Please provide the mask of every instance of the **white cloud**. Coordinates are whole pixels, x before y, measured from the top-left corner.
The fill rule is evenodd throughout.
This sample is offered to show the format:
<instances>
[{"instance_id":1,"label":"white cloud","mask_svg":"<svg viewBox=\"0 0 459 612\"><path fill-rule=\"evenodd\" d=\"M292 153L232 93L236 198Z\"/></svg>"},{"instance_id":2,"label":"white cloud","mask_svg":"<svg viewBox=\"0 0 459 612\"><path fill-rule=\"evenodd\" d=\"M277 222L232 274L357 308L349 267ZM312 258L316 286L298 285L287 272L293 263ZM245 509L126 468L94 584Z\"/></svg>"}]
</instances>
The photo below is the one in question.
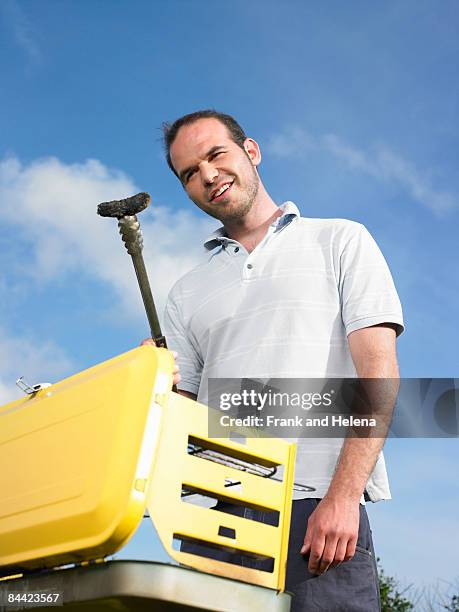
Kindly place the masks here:
<instances>
[{"instance_id":1,"label":"white cloud","mask_svg":"<svg viewBox=\"0 0 459 612\"><path fill-rule=\"evenodd\" d=\"M1 5L2 11L7 20L11 26L16 44L24 51L29 61L35 63L41 62L42 54L36 39L36 33L29 19L16 0L4 0Z\"/></svg>"},{"instance_id":2,"label":"white cloud","mask_svg":"<svg viewBox=\"0 0 459 612\"><path fill-rule=\"evenodd\" d=\"M279 157L303 156L316 152L325 152L346 165L351 170L365 174L380 181L396 184L403 190L409 193L411 198L437 214L443 214L459 207L459 199L456 194L435 189L418 169L410 162L388 148L383 146L376 147L371 151L364 151L351 146L334 134L328 134L315 137L300 127L294 126L272 137L268 144L268 151Z\"/></svg>"},{"instance_id":3,"label":"white cloud","mask_svg":"<svg viewBox=\"0 0 459 612\"><path fill-rule=\"evenodd\" d=\"M33 249L33 260L27 263L32 282L39 270L39 282L61 279L70 273L76 280L79 274L87 274L110 285L118 295L117 310L121 305L126 313L143 316L141 300L131 261L118 234L116 220L99 217L96 212L98 203L132 195L140 190L124 172L107 168L99 160L89 160L80 164L65 164L55 158L40 159L23 166L17 158L9 158L0 162L0 199L2 203L3 219L16 227ZM144 236L145 247L144 255L158 309L160 313L168 292L175 280L198 263L203 255L198 236L206 237L216 222L200 218L188 211L174 211L164 206L154 204L139 216Z\"/></svg>"},{"instance_id":4,"label":"white cloud","mask_svg":"<svg viewBox=\"0 0 459 612\"><path fill-rule=\"evenodd\" d=\"M22 338L12 338L0 327L0 405L23 396L22 392L16 387L15 382L20 376L24 375L26 382L32 385L37 383L48 382L52 383L71 373L74 368L70 359L63 350L52 341L39 341Z\"/></svg>"},{"instance_id":5,"label":"white cloud","mask_svg":"<svg viewBox=\"0 0 459 612\"><path fill-rule=\"evenodd\" d=\"M301 128L297 126L292 126L283 132L278 134L273 135L268 143L267 150L271 153L280 157L289 157L301 153L305 153L317 150L318 148L318 143L315 137L311 135Z\"/></svg>"},{"instance_id":6,"label":"white cloud","mask_svg":"<svg viewBox=\"0 0 459 612\"><path fill-rule=\"evenodd\" d=\"M125 249L118 232L116 220L100 218L96 213L98 203L128 196L140 191L130 178L122 172L109 169L96 159L80 164L65 164L55 158L40 159L24 166L16 157L0 161L0 197L3 225L9 235L17 234L19 261L14 261L15 270L8 280L0 276L1 299L0 303L3 325L0 329L0 405L22 396L14 381L23 374L29 384L57 381L77 369L63 349L51 341L43 342L37 337L13 337L7 329L9 312L16 296L31 298L46 283L77 282L81 276L87 275L114 290L113 311L106 313L108 317L118 316L138 317L145 321L145 315L131 260ZM140 218L143 230L145 246L144 255L160 317L170 286L183 274L197 264L203 253L197 237L207 235L215 222L198 218L189 211L175 212L167 207L152 205Z\"/></svg>"}]
</instances>

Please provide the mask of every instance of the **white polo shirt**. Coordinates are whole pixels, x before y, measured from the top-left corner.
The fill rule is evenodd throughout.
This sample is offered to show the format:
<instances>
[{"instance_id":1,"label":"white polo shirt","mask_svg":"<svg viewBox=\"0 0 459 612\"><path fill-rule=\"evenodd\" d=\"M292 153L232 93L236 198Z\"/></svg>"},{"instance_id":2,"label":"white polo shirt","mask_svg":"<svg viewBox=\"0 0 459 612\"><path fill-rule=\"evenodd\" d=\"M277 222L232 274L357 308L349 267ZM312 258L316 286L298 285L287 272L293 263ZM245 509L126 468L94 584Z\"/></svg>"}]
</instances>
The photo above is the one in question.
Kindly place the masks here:
<instances>
[{"instance_id":1,"label":"white polo shirt","mask_svg":"<svg viewBox=\"0 0 459 612\"><path fill-rule=\"evenodd\" d=\"M281 205L283 214L274 221L264 238L250 254L241 244L226 237L221 227L204 244L211 254L208 260L182 277L170 291L165 313L165 327L169 347L178 352L181 377L180 388L196 394L200 402L207 404L207 378L343 378L357 376L346 337L352 331L384 322L396 324L398 334L403 331L402 310L389 269L377 245L363 225L348 220L303 218L292 201ZM298 439L295 481L315 489L309 493L294 491L294 498L324 496L332 479L343 439ZM382 452L365 488L371 501L391 498Z\"/></svg>"}]
</instances>

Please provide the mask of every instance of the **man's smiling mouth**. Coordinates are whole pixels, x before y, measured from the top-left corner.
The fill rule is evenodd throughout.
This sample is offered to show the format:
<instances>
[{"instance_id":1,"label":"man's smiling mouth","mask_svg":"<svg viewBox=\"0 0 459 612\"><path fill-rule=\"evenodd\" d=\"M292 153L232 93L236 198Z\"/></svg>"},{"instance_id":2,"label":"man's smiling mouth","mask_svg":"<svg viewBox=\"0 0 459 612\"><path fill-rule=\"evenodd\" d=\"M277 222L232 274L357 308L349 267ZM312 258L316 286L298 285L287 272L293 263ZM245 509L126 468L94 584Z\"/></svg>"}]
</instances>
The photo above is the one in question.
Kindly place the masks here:
<instances>
[{"instance_id":1,"label":"man's smiling mouth","mask_svg":"<svg viewBox=\"0 0 459 612\"><path fill-rule=\"evenodd\" d=\"M213 192L212 192L210 200L212 202L219 201L223 196L232 186L233 182L227 182L223 184L223 185Z\"/></svg>"}]
</instances>

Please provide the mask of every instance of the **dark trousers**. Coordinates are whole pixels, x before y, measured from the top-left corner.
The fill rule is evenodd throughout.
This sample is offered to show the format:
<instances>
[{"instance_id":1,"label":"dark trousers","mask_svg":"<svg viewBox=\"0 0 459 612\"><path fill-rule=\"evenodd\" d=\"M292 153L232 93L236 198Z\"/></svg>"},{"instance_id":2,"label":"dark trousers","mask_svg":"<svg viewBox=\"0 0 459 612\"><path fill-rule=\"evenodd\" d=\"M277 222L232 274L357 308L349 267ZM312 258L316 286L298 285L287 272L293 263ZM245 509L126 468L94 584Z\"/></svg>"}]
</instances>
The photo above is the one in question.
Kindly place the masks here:
<instances>
[{"instance_id":1,"label":"dark trousers","mask_svg":"<svg viewBox=\"0 0 459 612\"><path fill-rule=\"evenodd\" d=\"M310 574L308 570L308 557L300 555L299 551L302 547L308 518L317 506L321 499L304 499L293 501L286 577L286 590L294 594L291 612L309 611L346 612L380 612L379 587L373 543L367 513L364 505L360 505L360 516L359 531L356 552L353 558L349 561L341 563L338 567L328 569L325 573L319 576Z\"/></svg>"},{"instance_id":2,"label":"dark trousers","mask_svg":"<svg viewBox=\"0 0 459 612\"><path fill-rule=\"evenodd\" d=\"M302 556L299 551L302 547L308 519L321 500L309 498L293 501L292 508L286 577L286 590L294 595L291 608L291 612L380 612L379 586L373 545L369 523L365 507L360 504L360 518L358 539L356 553L350 561L344 562L337 567L328 569L325 573L319 576L311 574L308 570L308 556ZM269 524L275 524L271 514L260 511L244 508L219 501L216 508L232 514L254 519ZM239 564L258 569L270 569L264 566L267 561L243 558ZM204 554L198 544L182 543L182 551ZM229 553L216 550L209 554L208 550L205 555L224 561L229 561Z\"/></svg>"}]
</instances>

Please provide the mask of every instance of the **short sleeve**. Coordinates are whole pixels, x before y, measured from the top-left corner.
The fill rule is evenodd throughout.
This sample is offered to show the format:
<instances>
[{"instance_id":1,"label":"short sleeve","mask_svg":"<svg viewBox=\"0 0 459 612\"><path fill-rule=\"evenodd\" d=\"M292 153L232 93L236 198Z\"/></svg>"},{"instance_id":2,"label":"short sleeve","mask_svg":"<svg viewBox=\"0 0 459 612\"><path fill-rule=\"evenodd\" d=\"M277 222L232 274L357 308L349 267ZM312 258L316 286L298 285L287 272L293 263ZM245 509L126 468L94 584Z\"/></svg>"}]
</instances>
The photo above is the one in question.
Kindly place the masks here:
<instances>
[{"instance_id":1,"label":"short sleeve","mask_svg":"<svg viewBox=\"0 0 459 612\"><path fill-rule=\"evenodd\" d=\"M166 304L164 319L165 334L169 350L176 351L178 355L177 360L180 370L181 380L178 386L180 390L186 391L198 395L200 384L203 364L198 352L191 338L187 335L186 328L183 317L172 296L170 294Z\"/></svg>"},{"instance_id":2,"label":"short sleeve","mask_svg":"<svg viewBox=\"0 0 459 612\"><path fill-rule=\"evenodd\" d=\"M403 315L399 298L388 266L378 246L370 234L363 225L353 224L354 231L351 237L344 246L340 258L339 283L342 317L347 335L356 330L383 323L390 323L395 324L398 337L404 329Z\"/></svg>"}]
</instances>

